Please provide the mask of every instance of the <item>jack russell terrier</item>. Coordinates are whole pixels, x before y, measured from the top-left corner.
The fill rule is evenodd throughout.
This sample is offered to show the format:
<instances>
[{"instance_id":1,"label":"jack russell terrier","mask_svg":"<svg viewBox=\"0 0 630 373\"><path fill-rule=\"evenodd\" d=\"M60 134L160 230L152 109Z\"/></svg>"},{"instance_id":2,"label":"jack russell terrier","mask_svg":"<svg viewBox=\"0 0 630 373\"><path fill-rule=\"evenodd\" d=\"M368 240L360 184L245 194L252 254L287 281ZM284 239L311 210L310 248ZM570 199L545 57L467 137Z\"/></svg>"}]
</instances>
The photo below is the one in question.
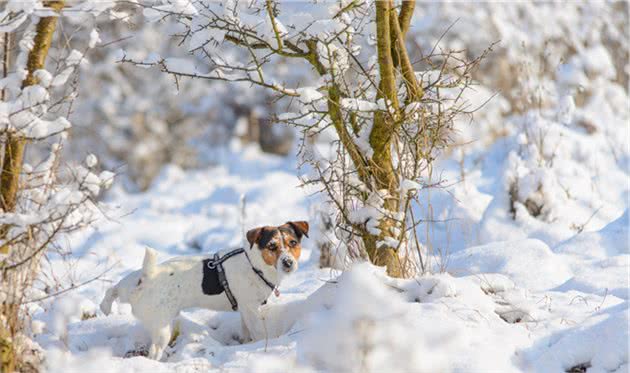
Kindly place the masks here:
<instances>
[{"instance_id":1,"label":"jack russell terrier","mask_svg":"<svg viewBox=\"0 0 630 373\"><path fill-rule=\"evenodd\" d=\"M221 311L240 310L243 333L241 338L246 341L264 339L264 331L261 326L258 309L273 292L279 296L277 287L284 276L297 270L301 247L300 243L302 236L308 237L309 224L303 221L294 221L276 227L268 226L252 229L245 234L250 247L228 251L222 250L212 256L176 257L157 266L155 250L147 248L142 268L127 275L116 285L108 290L99 308L108 316L114 299L131 304L133 314L150 333L151 341L148 357L159 361L171 337L172 322L181 310L191 307L198 307Z\"/></svg>"}]
</instances>

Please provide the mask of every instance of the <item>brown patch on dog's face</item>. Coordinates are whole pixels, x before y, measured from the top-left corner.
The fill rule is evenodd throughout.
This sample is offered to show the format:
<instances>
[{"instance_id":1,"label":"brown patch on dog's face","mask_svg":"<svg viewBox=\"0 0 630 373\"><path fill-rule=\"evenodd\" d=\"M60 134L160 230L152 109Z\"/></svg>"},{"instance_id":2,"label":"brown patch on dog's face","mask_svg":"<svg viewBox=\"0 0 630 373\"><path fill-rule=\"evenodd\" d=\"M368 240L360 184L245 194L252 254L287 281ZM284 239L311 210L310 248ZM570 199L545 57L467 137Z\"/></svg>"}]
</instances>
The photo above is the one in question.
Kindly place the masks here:
<instances>
[{"instance_id":1,"label":"brown patch on dog's face","mask_svg":"<svg viewBox=\"0 0 630 373\"><path fill-rule=\"evenodd\" d=\"M261 252L262 257L265 263L270 266L275 267L281 254L281 248L280 235L278 227L268 226L256 228L247 232L247 238L252 248L255 243Z\"/></svg>"},{"instance_id":2,"label":"brown patch on dog's face","mask_svg":"<svg viewBox=\"0 0 630 373\"><path fill-rule=\"evenodd\" d=\"M275 267L276 267L280 254L280 250L267 248L261 248L261 254L265 263L270 266Z\"/></svg>"},{"instance_id":3,"label":"brown patch on dog's face","mask_svg":"<svg viewBox=\"0 0 630 373\"><path fill-rule=\"evenodd\" d=\"M297 268L297 262L301 253L301 245L300 243L302 236L307 236L308 232L308 223L304 222L289 222L277 227L267 226L254 229L247 232L247 238L251 247L255 243L261 251L262 258L267 265L274 267L278 267L278 261L281 260L282 267L285 271L290 272Z\"/></svg>"},{"instance_id":4,"label":"brown patch on dog's face","mask_svg":"<svg viewBox=\"0 0 630 373\"><path fill-rule=\"evenodd\" d=\"M301 221L297 222L288 222L283 225L279 227L280 232L283 232L285 247L297 261L299 259L301 252L301 240L303 236L308 237L308 231L309 227L307 222Z\"/></svg>"}]
</instances>

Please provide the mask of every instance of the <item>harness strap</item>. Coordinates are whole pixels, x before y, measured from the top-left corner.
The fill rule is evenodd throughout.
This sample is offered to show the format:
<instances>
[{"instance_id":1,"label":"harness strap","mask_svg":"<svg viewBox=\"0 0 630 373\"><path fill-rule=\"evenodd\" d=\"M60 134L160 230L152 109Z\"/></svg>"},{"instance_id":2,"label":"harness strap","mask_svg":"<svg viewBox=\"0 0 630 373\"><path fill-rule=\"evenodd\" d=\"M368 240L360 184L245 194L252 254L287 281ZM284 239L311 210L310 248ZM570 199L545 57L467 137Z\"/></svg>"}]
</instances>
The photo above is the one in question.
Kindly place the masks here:
<instances>
[{"instance_id":1,"label":"harness strap","mask_svg":"<svg viewBox=\"0 0 630 373\"><path fill-rule=\"evenodd\" d=\"M223 288L228 299L232 307L233 311L237 311L238 307L238 304L229 287L229 286L222 263L227 259L232 256L236 255L238 254L233 254L236 250L229 253L224 256L224 257L220 259L218 253L214 255L214 262L208 262L208 264L213 263L216 267L219 282ZM227 256L231 253L232 255Z\"/></svg>"},{"instance_id":2,"label":"harness strap","mask_svg":"<svg viewBox=\"0 0 630 373\"><path fill-rule=\"evenodd\" d=\"M276 285L275 285L266 279L263 274L262 271L252 266L252 269L258 276L271 290L275 290L276 289Z\"/></svg>"},{"instance_id":3,"label":"harness strap","mask_svg":"<svg viewBox=\"0 0 630 373\"><path fill-rule=\"evenodd\" d=\"M223 257L219 257L217 252L214 257L212 261L208 261L208 268L213 269L218 265L222 264L223 262L232 257L236 255L240 254L244 252L244 248L240 248L231 251L225 254Z\"/></svg>"},{"instance_id":4,"label":"harness strap","mask_svg":"<svg viewBox=\"0 0 630 373\"><path fill-rule=\"evenodd\" d=\"M265 278L263 272L255 267L254 266L250 259L248 254L245 251L245 255L252 269L258 276L272 291L277 292L277 286L269 281ZM278 295L277 293L276 296Z\"/></svg>"},{"instance_id":5,"label":"harness strap","mask_svg":"<svg viewBox=\"0 0 630 373\"><path fill-rule=\"evenodd\" d=\"M215 253L214 257L210 260L205 261L208 269L216 271L219 283L223 289L234 311L238 311L238 304L236 299L230 290L223 266L223 262L234 256L244 253L252 269L261 280L278 296L278 292L275 285L265 278L262 271L254 267L254 266L246 252L242 247L231 251L220 257L218 253Z\"/></svg>"}]
</instances>

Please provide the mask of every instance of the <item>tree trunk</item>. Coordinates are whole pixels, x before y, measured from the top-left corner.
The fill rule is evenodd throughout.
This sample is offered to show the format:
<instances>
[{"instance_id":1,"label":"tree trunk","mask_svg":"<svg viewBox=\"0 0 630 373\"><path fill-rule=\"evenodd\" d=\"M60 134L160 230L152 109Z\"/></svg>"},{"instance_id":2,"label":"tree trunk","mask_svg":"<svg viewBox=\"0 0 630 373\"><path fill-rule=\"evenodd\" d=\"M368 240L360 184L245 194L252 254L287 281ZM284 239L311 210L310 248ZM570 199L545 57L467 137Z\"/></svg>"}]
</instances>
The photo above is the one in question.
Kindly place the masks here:
<instances>
[{"instance_id":1,"label":"tree trunk","mask_svg":"<svg viewBox=\"0 0 630 373\"><path fill-rule=\"evenodd\" d=\"M385 98L389 112L379 111L375 113L373 126L369 139L370 144L374 152L368 166L370 173L374 178L377 189L387 191L390 196L384 200L384 209L393 214L398 210L398 189L399 182L396 176L392 160L391 147L392 133L397 119L399 107L395 73L392 52L393 43L392 32L390 25L390 18L395 12L391 5L390 1L376 1L377 48L380 77L378 98ZM383 217L379 223L380 234L376 236L366 232L363 238L364 245L372 263L379 266L385 266L389 275L393 277L399 277L403 275L400 261L397 250L378 242L388 238L399 239L392 230L396 222L388 217Z\"/></svg>"}]
</instances>

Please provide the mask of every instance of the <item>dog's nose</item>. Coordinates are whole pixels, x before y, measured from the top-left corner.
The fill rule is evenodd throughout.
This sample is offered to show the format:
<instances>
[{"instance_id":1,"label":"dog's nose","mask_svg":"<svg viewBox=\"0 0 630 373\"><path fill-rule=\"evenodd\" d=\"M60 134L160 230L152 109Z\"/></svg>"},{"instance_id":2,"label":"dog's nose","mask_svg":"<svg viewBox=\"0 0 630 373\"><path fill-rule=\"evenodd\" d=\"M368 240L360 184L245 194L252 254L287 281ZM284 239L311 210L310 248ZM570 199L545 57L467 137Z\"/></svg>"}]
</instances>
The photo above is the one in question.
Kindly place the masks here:
<instances>
[{"instance_id":1,"label":"dog's nose","mask_svg":"<svg viewBox=\"0 0 630 373\"><path fill-rule=\"evenodd\" d=\"M286 257L282 259L282 263L285 268L291 268L293 266L294 262L291 258L288 258Z\"/></svg>"}]
</instances>

